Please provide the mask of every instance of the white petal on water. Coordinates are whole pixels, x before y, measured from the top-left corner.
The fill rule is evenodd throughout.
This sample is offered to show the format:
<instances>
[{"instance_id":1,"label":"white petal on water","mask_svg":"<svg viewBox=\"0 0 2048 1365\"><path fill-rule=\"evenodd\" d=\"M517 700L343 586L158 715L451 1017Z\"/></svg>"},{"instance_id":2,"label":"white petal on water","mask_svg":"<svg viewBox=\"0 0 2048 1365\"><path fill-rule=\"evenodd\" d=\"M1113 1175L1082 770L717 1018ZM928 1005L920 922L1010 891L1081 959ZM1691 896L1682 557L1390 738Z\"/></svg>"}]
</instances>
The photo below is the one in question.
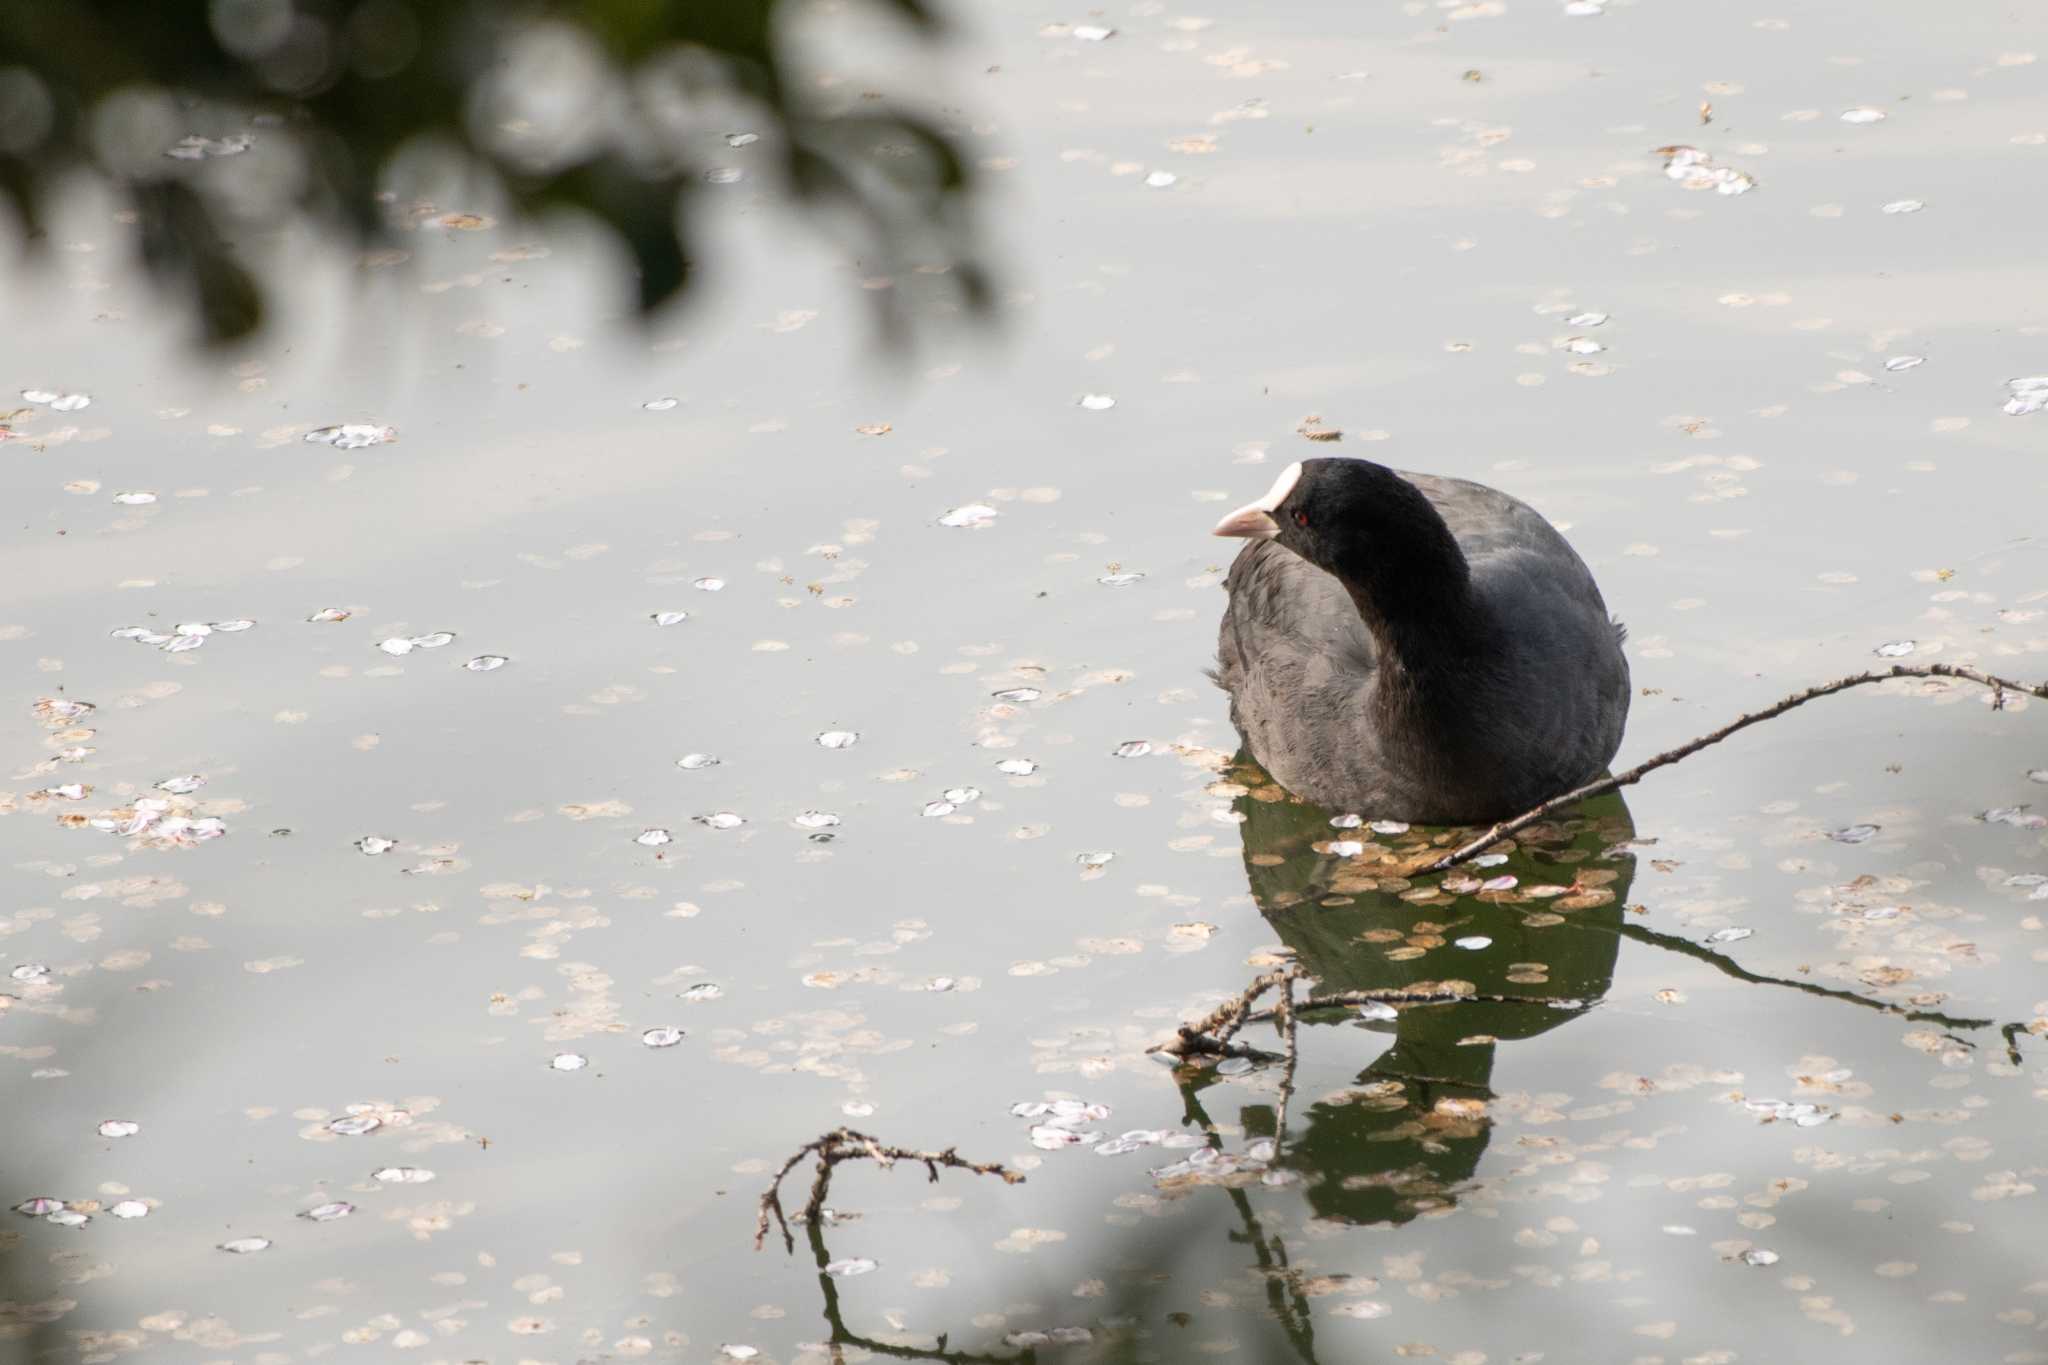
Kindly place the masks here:
<instances>
[{"instance_id":1,"label":"white petal on water","mask_svg":"<svg viewBox=\"0 0 2048 1365\"><path fill-rule=\"evenodd\" d=\"M188 622L178 624L173 627L173 634L184 636L198 636L203 637L209 635L213 632L213 628L210 624L201 622Z\"/></svg>"},{"instance_id":2,"label":"white petal on water","mask_svg":"<svg viewBox=\"0 0 2048 1365\"><path fill-rule=\"evenodd\" d=\"M1331 817L1328 823L1334 828L1341 829L1356 829L1361 827L1364 822L1361 816L1351 813L1347 813Z\"/></svg>"},{"instance_id":3,"label":"white petal on water","mask_svg":"<svg viewBox=\"0 0 2048 1365\"><path fill-rule=\"evenodd\" d=\"M1691 146L1674 146L1658 150L1666 157L1665 175L1688 189L1711 189L1720 195L1731 196L1745 194L1755 187L1756 181L1747 174L1715 164L1705 152Z\"/></svg>"},{"instance_id":4,"label":"white petal on water","mask_svg":"<svg viewBox=\"0 0 2048 1365\"><path fill-rule=\"evenodd\" d=\"M228 620L210 623L212 631L224 633L238 633L246 631L254 627L258 623L252 619L232 619ZM190 628L180 627L181 632Z\"/></svg>"},{"instance_id":5,"label":"white petal on water","mask_svg":"<svg viewBox=\"0 0 2048 1365\"><path fill-rule=\"evenodd\" d=\"M412 652L416 646L410 638L392 637L378 642L375 648L395 657L402 657Z\"/></svg>"},{"instance_id":6,"label":"white petal on water","mask_svg":"<svg viewBox=\"0 0 2048 1365\"><path fill-rule=\"evenodd\" d=\"M102 1122L97 1129L100 1136L107 1138L127 1138L140 1132L140 1125L135 1121L110 1119Z\"/></svg>"},{"instance_id":7,"label":"white petal on water","mask_svg":"<svg viewBox=\"0 0 2048 1365\"><path fill-rule=\"evenodd\" d=\"M1152 752L1152 746L1148 740L1139 739L1121 742L1113 752L1113 756L1126 759L1145 756Z\"/></svg>"},{"instance_id":8,"label":"white petal on water","mask_svg":"<svg viewBox=\"0 0 2048 1365\"><path fill-rule=\"evenodd\" d=\"M980 504L971 504L949 510L938 519L940 525L952 528L972 528L988 526L1001 514L995 508Z\"/></svg>"},{"instance_id":9,"label":"white petal on water","mask_svg":"<svg viewBox=\"0 0 2048 1365\"><path fill-rule=\"evenodd\" d=\"M1745 927L1728 927L1711 932L1704 941L1711 944L1722 944L1740 941L1753 936L1755 930Z\"/></svg>"},{"instance_id":10,"label":"white petal on water","mask_svg":"<svg viewBox=\"0 0 2048 1365\"><path fill-rule=\"evenodd\" d=\"M1411 827L1407 822L1387 820L1377 820L1370 822L1369 828L1376 834L1391 836L1407 833ZM1499 855L1484 855L1474 861L1477 866L1495 865L1486 861L1489 856L1499 861L1506 860Z\"/></svg>"},{"instance_id":11,"label":"white petal on water","mask_svg":"<svg viewBox=\"0 0 2048 1365\"><path fill-rule=\"evenodd\" d=\"M1840 113L1840 120L1846 123L1861 125L1872 124L1883 120L1887 117L1883 111L1868 107L1856 107Z\"/></svg>"},{"instance_id":12,"label":"white petal on water","mask_svg":"<svg viewBox=\"0 0 2048 1365\"><path fill-rule=\"evenodd\" d=\"M1889 372L1901 372L1915 368L1925 363L1925 357L1917 355L1902 355L1888 358L1884 363L1884 369Z\"/></svg>"},{"instance_id":13,"label":"white petal on water","mask_svg":"<svg viewBox=\"0 0 2048 1365\"><path fill-rule=\"evenodd\" d=\"M85 1226L90 1220L90 1215L67 1208L60 1208L43 1216L45 1221L55 1225L75 1228Z\"/></svg>"},{"instance_id":14,"label":"white petal on water","mask_svg":"<svg viewBox=\"0 0 2048 1365\"><path fill-rule=\"evenodd\" d=\"M922 989L934 993L942 993L952 991L958 983L955 978L944 976L931 978Z\"/></svg>"},{"instance_id":15,"label":"white petal on water","mask_svg":"<svg viewBox=\"0 0 2048 1365\"><path fill-rule=\"evenodd\" d=\"M121 492L114 495L112 499L118 504L127 505L145 505L155 503L158 499L158 495L152 491L135 490Z\"/></svg>"},{"instance_id":16,"label":"white petal on water","mask_svg":"<svg viewBox=\"0 0 2048 1365\"><path fill-rule=\"evenodd\" d=\"M719 766L722 760L712 755L703 753L690 753L677 760L675 765L681 769L692 771Z\"/></svg>"},{"instance_id":17,"label":"white petal on water","mask_svg":"<svg viewBox=\"0 0 2048 1365\"><path fill-rule=\"evenodd\" d=\"M1024 776L1033 774L1039 765L1033 760L1018 758L1000 760L995 766L998 771L1010 776Z\"/></svg>"},{"instance_id":18,"label":"white petal on water","mask_svg":"<svg viewBox=\"0 0 2048 1365\"><path fill-rule=\"evenodd\" d=\"M658 412L670 411L678 405L679 401L676 397L663 397L647 401L642 404L643 409Z\"/></svg>"},{"instance_id":19,"label":"white petal on water","mask_svg":"<svg viewBox=\"0 0 2048 1365\"><path fill-rule=\"evenodd\" d=\"M372 1178L380 1183L395 1184L422 1184L431 1182L437 1178L431 1169L408 1166L392 1166L378 1169L372 1173Z\"/></svg>"},{"instance_id":20,"label":"white petal on water","mask_svg":"<svg viewBox=\"0 0 2048 1365\"><path fill-rule=\"evenodd\" d=\"M1331 855L1344 858L1356 857L1363 853L1366 846L1362 841L1352 840L1337 840L1329 843L1327 847Z\"/></svg>"},{"instance_id":21,"label":"white petal on water","mask_svg":"<svg viewBox=\"0 0 2048 1365\"><path fill-rule=\"evenodd\" d=\"M185 652L199 648L204 645L207 636L198 634L175 634L162 647L163 652Z\"/></svg>"},{"instance_id":22,"label":"white petal on water","mask_svg":"<svg viewBox=\"0 0 2048 1365\"><path fill-rule=\"evenodd\" d=\"M2048 769L2036 769L2028 771L2027 776L2029 780L2038 784L2048 784Z\"/></svg>"},{"instance_id":23,"label":"white petal on water","mask_svg":"<svg viewBox=\"0 0 2048 1365\"><path fill-rule=\"evenodd\" d=\"M721 1353L729 1358L739 1360L750 1360L755 1358L760 1354L757 1348L748 1345L727 1343L720 1346Z\"/></svg>"},{"instance_id":24,"label":"white petal on water","mask_svg":"<svg viewBox=\"0 0 2048 1365\"><path fill-rule=\"evenodd\" d=\"M1876 647L1872 653L1880 657L1893 658L1905 657L1913 653L1917 645L1916 641L1908 639L1885 642Z\"/></svg>"},{"instance_id":25,"label":"white petal on water","mask_svg":"<svg viewBox=\"0 0 2048 1365\"><path fill-rule=\"evenodd\" d=\"M658 847L672 842L673 836L667 828L651 827L642 831L633 841L637 844L649 847Z\"/></svg>"},{"instance_id":26,"label":"white petal on water","mask_svg":"<svg viewBox=\"0 0 2048 1365\"><path fill-rule=\"evenodd\" d=\"M382 1119L374 1115L359 1114L340 1117L330 1120L325 1127L329 1132L342 1136L360 1136L368 1134L381 1127L383 1123Z\"/></svg>"},{"instance_id":27,"label":"white petal on water","mask_svg":"<svg viewBox=\"0 0 2048 1365\"><path fill-rule=\"evenodd\" d=\"M759 140L759 134L743 131L726 134L723 138L729 147L739 148L751 145Z\"/></svg>"},{"instance_id":28,"label":"white petal on water","mask_svg":"<svg viewBox=\"0 0 2048 1365\"><path fill-rule=\"evenodd\" d=\"M1485 880L1479 889L1483 892L1498 892L1510 890L1518 885L1518 879L1514 875L1505 874Z\"/></svg>"},{"instance_id":29,"label":"white petal on water","mask_svg":"<svg viewBox=\"0 0 2048 1365\"><path fill-rule=\"evenodd\" d=\"M665 627L677 625L689 619L689 612L677 610L667 610L650 613L650 618L658 626Z\"/></svg>"},{"instance_id":30,"label":"white petal on water","mask_svg":"<svg viewBox=\"0 0 2048 1365\"><path fill-rule=\"evenodd\" d=\"M305 433L303 440L310 443L326 444L337 449L348 450L363 448L396 440L398 434L394 428L367 424L342 424L314 429Z\"/></svg>"},{"instance_id":31,"label":"white petal on water","mask_svg":"<svg viewBox=\"0 0 2048 1365\"><path fill-rule=\"evenodd\" d=\"M27 1199L13 1207L14 1211L25 1216L34 1217L44 1217L64 1207L62 1200L46 1196L39 1196Z\"/></svg>"},{"instance_id":32,"label":"white petal on water","mask_svg":"<svg viewBox=\"0 0 2048 1365\"><path fill-rule=\"evenodd\" d=\"M1836 842L1847 844L1858 844L1869 841L1880 832L1881 827L1874 824L1858 824L1828 832L1826 837Z\"/></svg>"},{"instance_id":33,"label":"white petal on water","mask_svg":"<svg viewBox=\"0 0 2048 1365\"><path fill-rule=\"evenodd\" d=\"M1095 42L1103 41L1115 35L1117 30L1111 27L1095 25L1076 25L1069 31L1075 40Z\"/></svg>"},{"instance_id":34,"label":"white petal on water","mask_svg":"<svg viewBox=\"0 0 2048 1365\"><path fill-rule=\"evenodd\" d=\"M1379 1022L1397 1020L1400 1012L1391 1005L1383 1002L1369 1002L1359 1008L1358 1016L1361 1020Z\"/></svg>"},{"instance_id":35,"label":"white petal on water","mask_svg":"<svg viewBox=\"0 0 2048 1365\"><path fill-rule=\"evenodd\" d=\"M1567 0L1562 12L1568 17L1597 17L1603 15L1605 11L1604 0Z\"/></svg>"},{"instance_id":36,"label":"white petal on water","mask_svg":"<svg viewBox=\"0 0 2048 1365\"><path fill-rule=\"evenodd\" d=\"M1490 946L1493 941L1490 937L1479 935L1458 938L1454 942L1458 948L1475 951L1482 950Z\"/></svg>"},{"instance_id":37,"label":"white petal on water","mask_svg":"<svg viewBox=\"0 0 2048 1365\"><path fill-rule=\"evenodd\" d=\"M2048 375L2013 379L2007 381L2011 396L2002 409L2007 415L2028 415L2048 406Z\"/></svg>"},{"instance_id":38,"label":"white petal on water","mask_svg":"<svg viewBox=\"0 0 2048 1365\"><path fill-rule=\"evenodd\" d=\"M956 787L948 789L942 793L944 799L957 805L969 804L980 799L983 793L979 788L971 787Z\"/></svg>"},{"instance_id":39,"label":"white petal on water","mask_svg":"<svg viewBox=\"0 0 2048 1365\"><path fill-rule=\"evenodd\" d=\"M1009 703L1026 703L1037 700L1043 695L1041 690L1035 687L1023 686L996 691L991 694L994 699Z\"/></svg>"},{"instance_id":40,"label":"white petal on water","mask_svg":"<svg viewBox=\"0 0 2048 1365\"><path fill-rule=\"evenodd\" d=\"M841 823L841 817L836 813L814 810L807 810L794 817L794 823L801 827L809 829L822 829L836 826Z\"/></svg>"},{"instance_id":41,"label":"white petal on water","mask_svg":"<svg viewBox=\"0 0 2048 1365\"><path fill-rule=\"evenodd\" d=\"M954 814L958 807L952 802L941 800L929 801L923 808L922 815L927 818L938 818Z\"/></svg>"},{"instance_id":42,"label":"white petal on water","mask_svg":"<svg viewBox=\"0 0 2048 1365\"><path fill-rule=\"evenodd\" d=\"M252 1236L232 1239L219 1244L219 1249L230 1254L251 1254L267 1250L272 1244L269 1239L258 1236Z\"/></svg>"},{"instance_id":43,"label":"white petal on water","mask_svg":"<svg viewBox=\"0 0 2048 1365\"><path fill-rule=\"evenodd\" d=\"M820 747L830 750L839 750L853 747L859 740L858 732L835 730L823 732L817 735L815 741Z\"/></svg>"},{"instance_id":44,"label":"white petal on water","mask_svg":"<svg viewBox=\"0 0 2048 1365\"><path fill-rule=\"evenodd\" d=\"M1762 1248L1753 1248L1743 1253L1742 1258L1745 1264L1757 1267L1769 1266L1778 1262L1780 1258L1776 1252Z\"/></svg>"},{"instance_id":45,"label":"white petal on water","mask_svg":"<svg viewBox=\"0 0 2048 1365\"><path fill-rule=\"evenodd\" d=\"M474 672L488 672L497 670L509 662L508 656L486 654L477 656L465 662L463 666L466 670Z\"/></svg>"},{"instance_id":46,"label":"white petal on water","mask_svg":"<svg viewBox=\"0 0 2048 1365\"><path fill-rule=\"evenodd\" d=\"M556 1053L550 1060L549 1065L551 1069L562 1072L580 1071L588 1066L588 1058L582 1054L571 1052Z\"/></svg>"},{"instance_id":47,"label":"white petal on water","mask_svg":"<svg viewBox=\"0 0 2048 1365\"><path fill-rule=\"evenodd\" d=\"M671 1026L660 1026L647 1029L641 1034L641 1040L646 1047L657 1049L672 1047L680 1043L685 1036L683 1029Z\"/></svg>"},{"instance_id":48,"label":"white petal on water","mask_svg":"<svg viewBox=\"0 0 2048 1365\"><path fill-rule=\"evenodd\" d=\"M1177 182L1178 176L1172 172L1161 169L1152 171L1146 175L1143 183L1148 187L1157 189L1170 187Z\"/></svg>"},{"instance_id":49,"label":"white petal on water","mask_svg":"<svg viewBox=\"0 0 2048 1365\"><path fill-rule=\"evenodd\" d=\"M1139 571L1124 571L1101 576L1097 579L1098 583L1109 586L1126 586L1142 580L1146 575Z\"/></svg>"},{"instance_id":50,"label":"white petal on water","mask_svg":"<svg viewBox=\"0 0 2048 1365\"><path fill-rule=\"evenodd\" d=\"M39 962L21 963L10 970L10 977L14 980L24 982L39 980L49 975L51 971L49 965Z\"/></svg>"},{"instance_id":51,"label":"white petal on water","mask_svg":"<svg viewBox=\"0 0 2048 1365\"><path fill-rule=\"evenodd\" d=\"M709 592L715 592L722 591L726 585L726 580L716 577L701 577L693 581L693 586L699 590Z\"/></svg>"},{"instance_id":52,"label":"white petal on water","mask_svg":"<svg viewBox=\"0 0 2048 1365\"><path fill-rule=\"evenodd\" d=\"M455 633L446 631L438 631L412 637L410 643L417 648L432 649L443 647L453 642L456 637Z\"/></svg>"},{"instance_id":53,"label":"white petal on water","mask_svg":"<svg viewBox=\"0 0 2048 1365\"><path fill-rule=\"evenodd\" d=\"M1563 347L1571 353L1581 355L1592 355L1603 351L1607 348L1601 343L1589 337L1577 336L1567 339Z\"/></svg>"},{"instance_id":54,"label":"white petal on water","mask_svg":"<svg viewBox=\"0 0 2048 1365\"><path fill-rule=\"evenodd\" d=\"M723 996L722 988L715 983L703 982L693 985L680 994L681 999L692 1003L715 1000Z\"/></svg>"},{"instance_id":55,"label":"white petal on water","mask_svg":"<svg viewBox=\"0 0 2048 1365\"><path fill-rule=\"evenodd\" d=\"M1113 396L1105 394L1085 394L1078 401L1079 405L1088 410L1095 411L1103 411L1113 408L1116 404L1116 400Z\"/></svg>"},{"instance_id":56,"label":"white petal on water","mask_svg":"<svg viewBox=\"0 0 2048 1365\"><path fill-rule=\"evenodd\" d=\"M302 1212L299 1217L318 1222L332 1221L347 1217L355 1211L355 1205L346 1201L333 1201L317 1205Z\"/></svg>"},{"instance_id":57,"label":"white petal on water","mask_svg":"<svg viewBox=\"0 0 2048 1365\"><path fill-rule=\"evenodd\" d=\"M308 623L330 623L343 621L348 619L354 614L350 609L330 607L321 609L306 618Z\"/></svg>"},{"instance_id":58,"label":"white petal on water","mask_svg":"<svg viewBox=\"0 0 2048 1365\"><path fill-rule=\"evenodd\" d=\"M693 817L695 821L711 829L724 831L738 828L746 823L745 817L735 812L727 811L719 811Z\"/></svg>"},{"instance_id":59,"label":"white petal on water","mask_svg":"<svg viewBox=\"0 0 2048 1365\"><path fill-rule=\"evenodd\" d=\"M380 836L366 836L356 841L355 845L364 855L373 856L382 854L397 846L397 840Z\"/></svg>"},{"instance_id":60,"label":"white petal on water","mask_svg":"<svg viewBox=\"0 0 2048 1365\"><path fill-rule=\"evenodd\" d=\"M127 1199L116 1202L106 1210L111 1216L126 1220L131 1220L147 1217L151 1211L151 1206L143 1200Z\"/></svg>"},{"instance_id":61,"label":"white petal on water","mask_svg":"<svg viewBox=\"0 0 2048 1365\"><path fill-rule=\"evenodd\" d=\"M1889 215L1911 214L1921 211L1925 206L1923 202L1916 199L1902 199L1884 204L1881 209L1882 213Z\"/></svg>"},{"instance_id":62,"label":"white petal on water","mask_svg":"<svg viewBox=\"0 0 2048 1365\"><path fill-rule=\"evenodd\" d=\"M1590 311L1576 314L1566 319L1567 325L1578 327L1596 327L1604 325L1610 320L1610 315L1602 312Z\"/></svg>"},{"instance_id":63,"label":"white petal on water","mask_svg":"<svg viewBox=\"0 0 2048 1365\"><path fill-rule=\"evenodd\" d=\"M869 1273L877 1269L877 1262L871 1258L862 1257L830 1261L824 1268L826 1273L836 1278L847 1278Z\"/></svg>"},{"instance_id":64,"label":"white petal on water","mask_svg":"<svg viewBox=\"0 0 2048 1365\"><path fill-rule=\"evenodd\" d=\"M1085 852L1076 856L1076 861L1085 868L1093 869L1103 867L1115 858L1116 854L1112 851Z\"/></svg>"}]
</instances>

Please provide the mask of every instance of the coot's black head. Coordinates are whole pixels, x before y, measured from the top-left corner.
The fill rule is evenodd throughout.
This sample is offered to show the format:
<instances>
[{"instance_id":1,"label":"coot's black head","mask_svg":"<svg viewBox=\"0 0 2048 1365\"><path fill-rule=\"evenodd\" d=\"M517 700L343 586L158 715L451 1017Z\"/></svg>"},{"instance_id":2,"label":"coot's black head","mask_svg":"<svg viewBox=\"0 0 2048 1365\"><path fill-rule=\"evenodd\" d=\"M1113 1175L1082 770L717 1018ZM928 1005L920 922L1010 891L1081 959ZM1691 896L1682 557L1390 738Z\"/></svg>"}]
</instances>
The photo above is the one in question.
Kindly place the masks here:
<instances>
[{"instance_id":1,"label":"coot's black head","mask_svg":"<svg viewBox=\"0 0 2048 1365\"><path fill-rule=\"evenodd\" d=\"M1401 615L1404 600L1417 606L1441 606L1445 597L1461 597L1468 580L1467 565L1449 529L1424 492L1388 468L1362 459L1318 458L1295 463L1282 472L1266 496L1230 514L1215 526L1215 535L1273 540L1373 599L1382 611Z\"/></svg>"}]
</instances>

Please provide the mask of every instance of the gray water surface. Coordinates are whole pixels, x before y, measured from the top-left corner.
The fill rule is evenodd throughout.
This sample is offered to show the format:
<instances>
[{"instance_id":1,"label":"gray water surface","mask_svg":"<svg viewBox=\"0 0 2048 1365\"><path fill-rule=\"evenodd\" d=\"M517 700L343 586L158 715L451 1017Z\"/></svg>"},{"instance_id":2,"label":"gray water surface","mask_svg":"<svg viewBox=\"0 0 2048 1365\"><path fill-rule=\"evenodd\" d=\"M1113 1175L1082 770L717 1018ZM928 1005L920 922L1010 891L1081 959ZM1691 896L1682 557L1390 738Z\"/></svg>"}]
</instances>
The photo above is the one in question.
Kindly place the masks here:
<instances>
[{"instance_id":1,"label":"gray water surface","mask_svg":"<svg viewBox=\"0 0 2048 1365\"><path fill-rule=\"evenodd\" d=\"M0 361L7 388L89 395L84 409L25 403L0 451L0 738L7 744L0 1000L4 1200L67 1200L83 1227L4 1215L0 1339L65 1360L860 1360L866 1351L948 1360L2043 1361L2044 883L2042 705L1916 680L1831 697L1670 769L1514 854L1511 889L1436 892L1328 854L1328 820L1235 767L1225 699L1207 680L1227 554L1206 528L1295 457L1333 450L1495 483L1562 523L1631 631L1630 765L1806 684L1883 663L1872 651L2048 679L2048 564L2038 542L2048 415L2006 416L2007 380L2048 371L2048 269L2040 250L2048 29L2023 7L1610 5L1597 16L1517 2L1052 13L1007 3L975 8L933 78L985 161L1006 273L996 338L941 328L898 367L876 360L860 280L742 179L717 230L718 282L698 309L641 332L625 318L610 249L568 224L417 230L398 264L289 241L279 328L242 356L199 358L127 263L127 230L85 195L54 228L52 276L18 279ZM1294 958L1350 989L1450 979L1585 1006L1451 1005L1305 1023L1296 1093L1272 1157L1187 1172L1192 1151L1264 1156L1278 1119L1279 1069L1175 1074L1144 1051L1258 974ZM795 1147L838 1125L1014 1168L1027 1182L841 1167L832 1226L751 1251L758 1195ZM85 827L188 773L206 781L169 811L228 831L185 848ZM1109 1108L1081 1131L1151 1136L1120 1154L1036 1147L1013 1105L1067 1098ZM890 80L894 39L822 15L821 64L851 83ZM1744 195L1689 189L1663 172L1673 144L1755 179ZM110 631L251 619L176 654ZM303 437L336 422L393 427L396 440L344 451ZM37 698L93 703L90 715L39 719Z\"/></svg>"}]
</instances>

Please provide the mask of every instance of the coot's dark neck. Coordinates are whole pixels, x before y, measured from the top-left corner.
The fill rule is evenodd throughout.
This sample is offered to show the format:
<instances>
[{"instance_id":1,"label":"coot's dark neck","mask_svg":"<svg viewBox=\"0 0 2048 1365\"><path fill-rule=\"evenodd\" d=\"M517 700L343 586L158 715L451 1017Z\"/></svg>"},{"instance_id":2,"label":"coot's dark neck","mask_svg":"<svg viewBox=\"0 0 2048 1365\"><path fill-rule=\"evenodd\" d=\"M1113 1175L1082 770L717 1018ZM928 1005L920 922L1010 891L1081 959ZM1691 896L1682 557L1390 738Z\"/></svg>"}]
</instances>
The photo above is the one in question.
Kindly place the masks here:
<instances>
[{"instance_id":1,"label":"coot's dark neck","mask_svg":"<svg viewBox=\"0 0 2048 1365\"><path fill-rule=\"evenodd\" d=\"M1372 701L1375 723L1384 739L1405 732L1436 747L1455 747L1459 715L1468 717L1474 693L1483 690L1497 663L1490 620L1472 593L1469 566L1452 533L1425 496L1403 481L1414 501L1372 532L1360 554L1334 567L1374 640L1378 655Z\"/></svg>"}]
</instances>

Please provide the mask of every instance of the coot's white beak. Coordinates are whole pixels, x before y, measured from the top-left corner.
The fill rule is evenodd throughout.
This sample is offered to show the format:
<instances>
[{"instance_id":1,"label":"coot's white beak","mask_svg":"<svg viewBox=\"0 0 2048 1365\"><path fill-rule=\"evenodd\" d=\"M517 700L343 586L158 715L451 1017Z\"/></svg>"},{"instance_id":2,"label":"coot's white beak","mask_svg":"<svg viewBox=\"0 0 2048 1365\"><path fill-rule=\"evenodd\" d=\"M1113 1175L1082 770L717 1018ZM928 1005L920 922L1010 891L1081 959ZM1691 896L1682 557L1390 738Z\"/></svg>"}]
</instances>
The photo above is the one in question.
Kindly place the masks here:
<instances>
[{"instance_id":1,"label":"coot's white beak","mask_svg":"<svg viewBox=\"0 0 2048 1365\"><path fill-rule=\"evenodd\" d=\"M1280 528L1273 514L1292 491L1302 472L1302 463L1296 462L1283 471L1265 496L1229 514L1216 525L1212 533L1217 536L1256 539L1271 539L1279 536Z\"/></svg>"}]
</instances>

